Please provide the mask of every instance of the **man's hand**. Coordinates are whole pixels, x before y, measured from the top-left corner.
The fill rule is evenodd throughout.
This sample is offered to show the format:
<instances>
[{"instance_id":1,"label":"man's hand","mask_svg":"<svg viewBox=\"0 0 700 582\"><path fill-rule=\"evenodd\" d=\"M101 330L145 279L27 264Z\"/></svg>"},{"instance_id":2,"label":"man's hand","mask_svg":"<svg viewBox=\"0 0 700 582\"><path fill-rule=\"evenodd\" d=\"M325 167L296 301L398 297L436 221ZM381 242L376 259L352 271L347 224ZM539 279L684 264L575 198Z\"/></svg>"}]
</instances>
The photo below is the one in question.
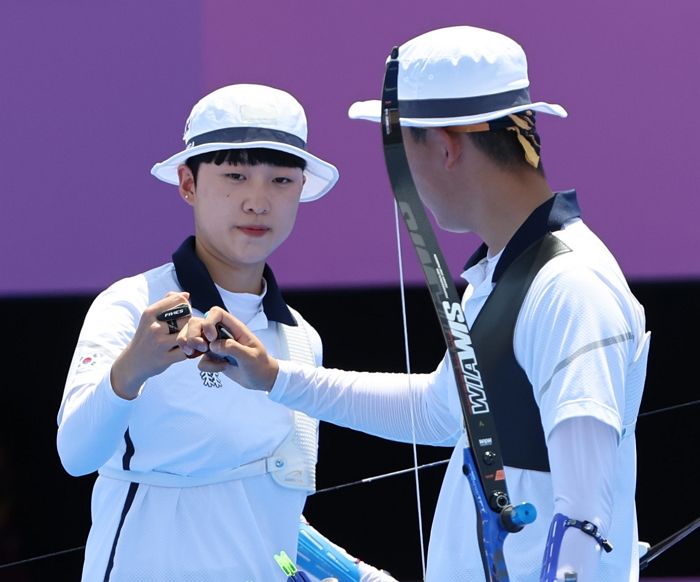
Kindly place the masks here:
<instances>
[{"instance_id":1,"label":"man's hand","mask_svg":"<svg viewBox=\"0 0 700 582\"><path fill-rule=\"evenodd\" d=\"M267 391L272 388L279 369L277 361L268 354L262 342L239 320L226 311L218 307L213 307L204 318L192 318L179 334L177 342L187 357L196 357L199 351L203 354L198 367L204 372L222 372L235 382L247 388ZM221 324L230 331L234 339L219 340L216 324ZM238 366L234 366L219 358L223 356L232 356L238 362Z\"/></svg>"},{"instance_id":2,"label":"man's hand","mask_svg":"<svg viewBox=\"0 0 700 582\"><path fill-rule=\"evenodd\" d=\"M110 378L113 389L117 395L128 400L134 399L143 383L149 378L162 372L174 363L184 360L185 356L177 345L177 336L173 333L175 326L182 327L190 315L185 315L169 321L157 320L158 315L182 303L187 303L189 299L189 292L169 292L166 297L148 306L142 314L136 331L128 345L115 361L112 366Z\"/></svg>"}]
</instances>

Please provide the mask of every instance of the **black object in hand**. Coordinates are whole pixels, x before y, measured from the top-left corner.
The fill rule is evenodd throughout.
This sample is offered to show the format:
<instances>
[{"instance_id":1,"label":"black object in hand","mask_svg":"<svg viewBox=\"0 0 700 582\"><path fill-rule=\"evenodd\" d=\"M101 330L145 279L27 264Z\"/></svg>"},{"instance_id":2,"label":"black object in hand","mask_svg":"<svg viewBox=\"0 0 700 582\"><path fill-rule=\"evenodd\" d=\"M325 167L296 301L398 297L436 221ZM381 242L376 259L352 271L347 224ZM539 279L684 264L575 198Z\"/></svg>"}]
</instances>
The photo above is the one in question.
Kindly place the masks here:
<instances>
[{"instance_id":1,"label":"black object in hand","mask_svg":"<svg viewBox=\"0 0 700 582\"><path fill-rule=\"evenodd\" d=\"M215 325L218 333L217 339L235 339L231 332L223 325L223 324L219 323ZM226 360L229 364L234 366L238 366L238 361L232 356L228 355L222 356L209 352L209 357L216 359L221 359Z\"/></svg>"},{"instance_id":2,"label":"black object in hand","mask_svg":"<svg viewBox=\"0 0 700 582\"><path fill-rule=\"evenodd\" d=\"M185 303L181 303L171 308L167 309L160 313L156 315L156 320L166 322L189 316L191 312L189 304Z\"/></svg>"}]
</instances>

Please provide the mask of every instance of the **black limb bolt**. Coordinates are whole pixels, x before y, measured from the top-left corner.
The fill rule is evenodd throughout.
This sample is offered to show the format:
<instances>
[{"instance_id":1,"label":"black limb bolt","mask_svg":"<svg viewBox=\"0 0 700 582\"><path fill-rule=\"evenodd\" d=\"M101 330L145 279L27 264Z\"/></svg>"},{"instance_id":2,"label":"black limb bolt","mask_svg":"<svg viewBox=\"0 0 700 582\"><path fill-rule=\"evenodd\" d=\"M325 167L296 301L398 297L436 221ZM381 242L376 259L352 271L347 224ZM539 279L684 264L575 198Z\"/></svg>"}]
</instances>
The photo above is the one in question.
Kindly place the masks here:
<instances>
[{"instance_id":1,"label":"black limb bolt","mask_svg":"<svg viewBox=\"0 0 700 582\"><path fill-rule=\"evenodd\" d=\"M493 511L500 513L509 505L509 500L507 494L503 492L498 491L494 491L491 495L489 499L489 505Z\"/></svg>"}]
</instances>

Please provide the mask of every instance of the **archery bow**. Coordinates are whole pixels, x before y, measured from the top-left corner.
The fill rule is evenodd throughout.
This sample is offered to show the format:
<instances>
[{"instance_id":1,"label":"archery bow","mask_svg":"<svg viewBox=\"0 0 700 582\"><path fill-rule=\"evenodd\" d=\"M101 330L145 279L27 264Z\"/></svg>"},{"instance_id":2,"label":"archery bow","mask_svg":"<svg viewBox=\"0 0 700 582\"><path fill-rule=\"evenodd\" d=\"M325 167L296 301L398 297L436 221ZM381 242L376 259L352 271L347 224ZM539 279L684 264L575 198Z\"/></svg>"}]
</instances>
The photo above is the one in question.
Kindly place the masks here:
<instances>
[{"instance_id":1,"label":"archery bow","mask_svg":"<svg viewBox=\"0 0 700 582\"><path fill-rule=\"evenodd\" d=\"M526 502L514 507L510 502L506 486L504 468L493 417L480 375L467 324L456 288L443 264L444 260L433 231L414 185L403 144L400 124L398 94L398 47L395 47L387 64L383 87L381 124L386 165L397 204L419 258L447 346L456 382L469 444L464 451L464 471L469 483L477 512L477 533L485 576L488 582L509 582L503 550L504 540L508 534L519 531L536 517L535 507Z\"/></svg>"}]
</instances>

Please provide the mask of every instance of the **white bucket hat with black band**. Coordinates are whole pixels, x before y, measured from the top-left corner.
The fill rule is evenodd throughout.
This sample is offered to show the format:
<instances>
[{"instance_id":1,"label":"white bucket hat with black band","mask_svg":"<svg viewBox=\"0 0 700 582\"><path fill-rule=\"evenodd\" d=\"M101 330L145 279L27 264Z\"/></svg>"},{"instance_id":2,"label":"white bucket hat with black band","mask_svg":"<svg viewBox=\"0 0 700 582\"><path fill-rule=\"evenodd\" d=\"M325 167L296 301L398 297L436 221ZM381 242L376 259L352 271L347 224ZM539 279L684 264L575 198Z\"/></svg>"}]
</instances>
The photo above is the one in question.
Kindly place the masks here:
<instances>
[{"instance_id":1,"label":"white bucket hat with black band","mask_svg":"<svg viewBox=\"0 0 700 582\"><path fill-rule=\"evenodd\" d=\"M441 127L478 124L528 110L566 117L568 113L560 105L543 102L532 102L530 98L526 56L521 46L509 37L492 31L468 26L456 26L430 31L409 41L399 47L398 91L400 122L403 126L425 127ZM348 111L350 118L381 122L381 100L355 102Z\"/></svg>"},{"instance_id":2,"label":"white bucket hat with black band","mask_svg":"<svg viewBox=\"0 0 700 582\"><path fill-rule=\"evenodd\" d=\"M219 150L261 148L273 149L295 155L306 161L305 182L301 195L301 202L313 201L321 197L331 189L338 179L339 175L337 168L306 151L307 131L307 121L302 105L293 97L284 91L263 85L247 84L237 84L220 88L204 97L194 106L186 123L183 139L186 146L184 150L153 166L151 173L158 179L174 185L179 184L177 168L189 158L201 154Z\"/></svg>"}]
</instances>

